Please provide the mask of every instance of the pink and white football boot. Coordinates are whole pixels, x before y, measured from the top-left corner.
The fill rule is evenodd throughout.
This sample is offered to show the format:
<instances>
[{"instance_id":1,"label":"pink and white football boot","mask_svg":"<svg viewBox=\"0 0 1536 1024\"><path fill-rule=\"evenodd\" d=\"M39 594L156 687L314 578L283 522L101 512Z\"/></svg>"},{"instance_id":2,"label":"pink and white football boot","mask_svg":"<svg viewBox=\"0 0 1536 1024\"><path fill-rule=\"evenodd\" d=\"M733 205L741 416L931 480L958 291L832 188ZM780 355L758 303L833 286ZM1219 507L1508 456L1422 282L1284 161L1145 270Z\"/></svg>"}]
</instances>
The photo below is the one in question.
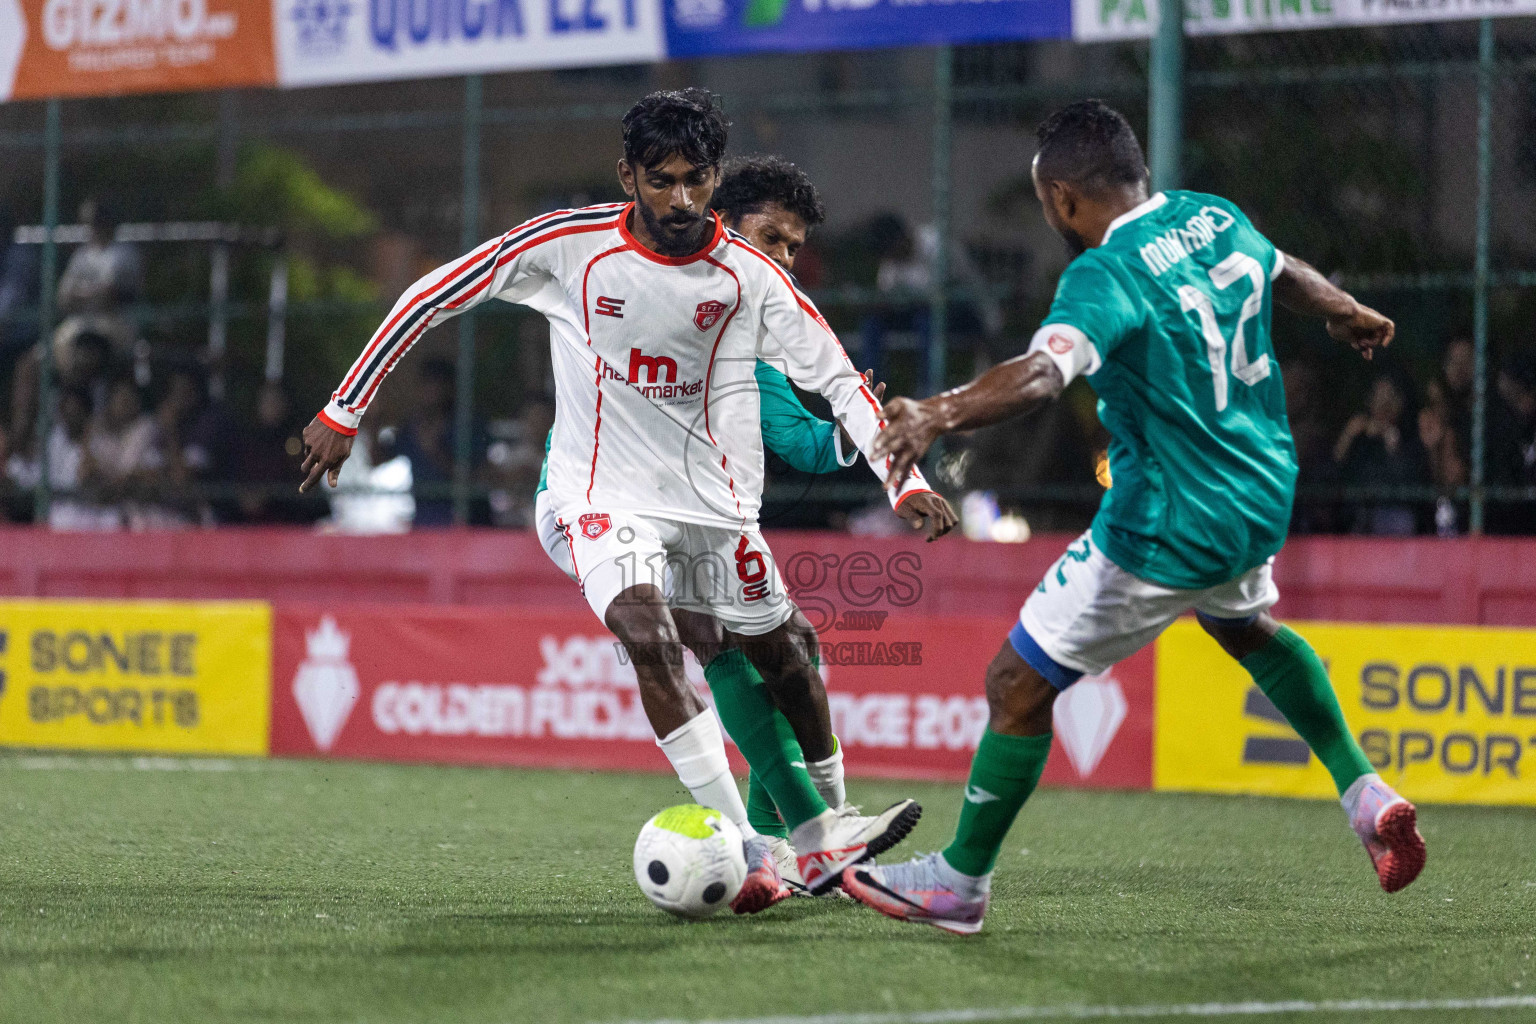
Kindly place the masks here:
<instances>
[{"instance_id":1,"label":"pink and white football boot","mask_svg":"<svg viewBox=\"0 0 1536 1024\"><path fill-rule=\"evenodd\" d=\"M738 914L755 914L791 896L793 892L783 884L774 854L772 837L754 835L745 839L744 850L747 866L747 875L740 890L729 906Z\"/></svg>"},{"instance_id":2,"label":"pink and white football boot","mask_svg":"<svg viewBox=\"0 0 1536 1024\"><path fill-rule=\"evenodd\" d=\"M1377 872L1381 886L1388 893L1400 891L1416 879L1425 865L1427 853L1424 840L1416 827L1416 808L1382 781L1379 775L1372 773L1363 776L1350 786L1341 800L1354 830L1361 840Z\"/></svg>"},{"instance_id":3,"label":"pink and white football boot","mask_svg":"<svg viewBox=\"0 0 1536 1024\"><path fill-rule=\"evenodd\" d=\"M844 872L842 884L843 890L861 902L887 916L914 923L926 923L957 934L974 934L980 931L990 895L990 876L976 879L958 875L942 861L940 854L934 853L902 864L874 866L858 865Z\"/></svg>"}]
</instances>

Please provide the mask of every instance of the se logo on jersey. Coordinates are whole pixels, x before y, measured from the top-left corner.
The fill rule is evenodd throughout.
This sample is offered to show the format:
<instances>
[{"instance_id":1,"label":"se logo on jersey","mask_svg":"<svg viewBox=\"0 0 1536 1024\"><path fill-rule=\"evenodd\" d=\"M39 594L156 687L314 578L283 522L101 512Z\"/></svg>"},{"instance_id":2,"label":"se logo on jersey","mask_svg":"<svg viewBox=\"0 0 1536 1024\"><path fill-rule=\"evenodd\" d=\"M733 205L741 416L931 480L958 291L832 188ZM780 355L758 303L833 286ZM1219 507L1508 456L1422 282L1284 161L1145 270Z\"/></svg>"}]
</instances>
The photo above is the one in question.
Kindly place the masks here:
<instances>
[{"instance_id":1,"label":"se logo on jersey","mask_svg":"<svg viewBox=\"0 0 1536 1024\"><path fill-rule=\"evenodd\" d=\"M698 304L694 320L696 327L701 331L707 331L717 323L726 309L726 303L716 300L708 300Z\"/></svg>"},{"instance_id":2,"label":"se logo on jersey","mask_svg":"<svg viewBox=\"0 0 1536 1024\"><path fill-rule=\"evenodd\" d=\"M579 516L578 523L581 534L588 539L595 540L604 535L611 527L611 520L609 515L605 513L589 513Z\"/></svg>"},{"instance_id":3,"label":"se logo on jersey","mask_svg":"<svg viewBox=\"0 0 1536 1024\"><path fill-rule=\"evenodd\" d=\"M596 314L617 318L623 318L622 309L626 300L621 298L613 298L605 296L599 296L596 301Z\"/></svg>"}]
</instances>

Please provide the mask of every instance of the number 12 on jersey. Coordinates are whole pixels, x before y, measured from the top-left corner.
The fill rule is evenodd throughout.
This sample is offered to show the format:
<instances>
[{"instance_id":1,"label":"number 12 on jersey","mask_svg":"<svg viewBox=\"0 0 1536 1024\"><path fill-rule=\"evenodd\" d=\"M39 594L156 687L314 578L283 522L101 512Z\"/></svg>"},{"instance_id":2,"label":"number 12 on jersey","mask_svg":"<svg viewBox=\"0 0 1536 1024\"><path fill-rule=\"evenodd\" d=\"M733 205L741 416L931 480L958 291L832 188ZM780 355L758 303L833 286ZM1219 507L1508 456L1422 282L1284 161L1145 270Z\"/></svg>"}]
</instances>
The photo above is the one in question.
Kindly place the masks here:
<instances>
[{"instance_id":1,"label":"number 12 on jersey","mask_svg":"<svg viewBox=\"0 0 1536 1024\"><path fill-rule=\"evenodd\" d=\"M1271 369L1269 355L1265 354L1252 361L1248 358L1245 327L1261 310L1265 277L1261 264L1251 256L1241 253L1233 253L1208 271L1211 282L1217 290L1225 290L1246 277L1251 283L1253 291L1242 304L1232 334L1230 346L1218 321L1212 297L1200 288L1189 284L1182 285L1177 289L1183 311L1195 311L1199 317L1213 379L1216 411L1222 412L1228 405L1229 389L1227 370L1227 349L1231 349L1231 375L1249 387L1268 377Z\"/></svg>"}]
</instances>

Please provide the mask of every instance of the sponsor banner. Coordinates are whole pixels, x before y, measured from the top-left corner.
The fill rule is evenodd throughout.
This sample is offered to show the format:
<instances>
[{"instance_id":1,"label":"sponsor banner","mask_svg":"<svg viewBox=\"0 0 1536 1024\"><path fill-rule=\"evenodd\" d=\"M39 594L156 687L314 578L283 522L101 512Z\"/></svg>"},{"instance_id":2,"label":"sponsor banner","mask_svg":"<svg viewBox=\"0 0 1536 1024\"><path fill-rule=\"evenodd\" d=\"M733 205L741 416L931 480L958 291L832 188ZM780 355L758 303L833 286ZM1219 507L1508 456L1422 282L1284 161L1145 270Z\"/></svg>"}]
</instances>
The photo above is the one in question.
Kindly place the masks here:
<instances>
[{"instance_id":1,"label":"sponsor banner","mask_svg":"<svg viewBox=\"0 0 1536 1024\"><path fill-rule=\"evenodd\" d=\"M1186 31L1190 36L1357 26L1373 26L1536 14L1536 0L1184 0ZM1159 0L1072 0L1072 38L1081 43L1151 37L1159 17Z\"/></svg>"},{"instance_id":2,"label":"sponsor banner","mask_svg":"<svg viewBox=\"0 0 1536 1024\"><path fill-rule=\"evenodd\" d=\"M281 606L274 619L272 746L273 754L669 771L639 701L633 669L614 638L588 616L487 609ZM891 618L874 611L841 616L822 634L823 666L835 730L844 745L850 774L963 779L988 716L982 690L983 672L1006 632L1007 623L977 618ZM1045 778L1055 784L1147 788L1151 782L1153 659L1145 652L1100 677L1084 681L1057 704L1057 745ZM708 697L701 670L689 657L689 679ZM732 749L736 769L746 767Z\"/></svg>"},{"instance_id":3,"label":"sponsor banner","mask_svg":"<svg viewBox=\"0 0 1536 1024\"><path fill-rule=\"evenodd\" d=\"M267 752L270 684L271 610L261 603L80 602L0 601L0 746L261 755Z\"/></svg>"},{"instance_id":4,"label":"sponsor banner","mask_svg":"<svg viewBox=\"0 0 1536 1024\"><path fill-rule=\"evenodd\" d=\"M274 4L279 84L289 87L539 68L570 67L658 61L665 57L659 0L269 0Z\"/></svg>"},{"instance_id":5,"label":"sponsor banner","mask_svg":"<svg viewBox=\"0 0 1536 1024\"><path fill-rule=\"evenodd\" d=\"M1296 623L1294 628L1308 639L1325 663L1349 724L1382 777L1412 799L1433 802L1536 805L1536 630ZM1326 771L1246 673L1191 621L1180 621L1158 640L1155 789L1335 798L1336 791Z\"/></svg>"},{"instance_id":6,"label":"sponsor banner","mask_svg":"<svg viewBox=\"0 0 1536 1024\"><path fill-rule=\"evenodd\" d=\"M274 84L272 0L0 0L0 100L259 86Z\"/></svg>"},{"instance_id":7,"label":"sponsor banner","mask_svg":"<svg viewBox=\"0 0 1536 1024\"><path fill-rule=\"evenodd\" d=\"M769 51L814 51L926 45L1010 39L1067 38L1071 35L1071 0L664 0L668 55L675 58Z\"/></svg>"}]
</instances>

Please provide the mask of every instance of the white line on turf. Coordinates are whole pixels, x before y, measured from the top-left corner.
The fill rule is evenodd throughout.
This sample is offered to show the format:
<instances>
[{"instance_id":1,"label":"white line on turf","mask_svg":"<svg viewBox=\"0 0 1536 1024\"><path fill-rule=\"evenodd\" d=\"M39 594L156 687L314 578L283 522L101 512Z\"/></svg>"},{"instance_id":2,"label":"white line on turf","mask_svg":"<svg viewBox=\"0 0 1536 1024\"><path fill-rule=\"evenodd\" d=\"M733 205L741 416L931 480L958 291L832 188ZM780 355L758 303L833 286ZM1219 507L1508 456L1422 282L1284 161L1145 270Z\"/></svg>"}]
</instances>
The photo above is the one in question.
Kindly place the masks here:
<instances>
[{"instance_id":1,"label":"white line on turf","mask_svg":"<svg viewBox=\"0 0 1536 1024\"><path fill-rule=\"evenodd\" d=\"M1393 1000L1364 999L1352 1000L1248 1002L1113 1006L1064 1005L1058 1006L1024 1006L901 1012L836 1013L816 1015L684 1020L676 1018L628 1021L624 1024L978 1024L990 1021L1072 1020L1196 1018L1293 1014L1347 1014L1377 1012L1461 1011L1536 1008L1536 995L1455 999Z\"/></svg>"},{"instance_id":2,"label":"white line on turf","mask_svg":"<svg viewBox=\"0 0 1536 1024\"><path fill-rule=\"evenodd\" d=\"M148 756L130 757L53 755L25 755L0 759L0 768L11 766L34 771L69 770L96 771L171 771L222 772L265 769L271 766L271 762L258 759L183 758Z\"/></svg>"}]
</instances>

